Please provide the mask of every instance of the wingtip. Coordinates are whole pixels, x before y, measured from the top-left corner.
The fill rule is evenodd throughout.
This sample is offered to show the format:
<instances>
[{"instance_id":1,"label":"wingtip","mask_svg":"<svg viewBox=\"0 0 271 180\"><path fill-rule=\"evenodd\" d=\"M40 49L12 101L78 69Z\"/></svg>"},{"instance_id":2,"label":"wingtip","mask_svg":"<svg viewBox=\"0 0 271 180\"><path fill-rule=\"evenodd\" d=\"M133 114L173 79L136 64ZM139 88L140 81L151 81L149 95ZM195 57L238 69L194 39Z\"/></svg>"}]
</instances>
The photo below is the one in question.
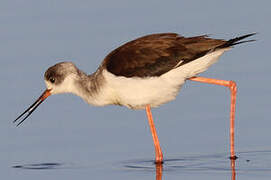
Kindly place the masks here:
<instances>
[{"instance_id":1,"label":"wingtip","mask_svg":"<svg viewBox=\"0 0 271 180\"><path fill-rule=\"evenodd\" d=\"M243 39L248 37L253 36L259 33L255 32L252 32L254 33L250 33L236 38L240 38Z\"/></svg>"},{"instance_id":2,"label":"wingtip","mask_svg":"<svg viewBox=\"0 0 271 180\"><path fill-rule=\"evenodd\" d=\"M222 48L233 47L235 45L243 43L257 41L254 39L250 40L240 41L244 39L255 35L259 33L255 32L252 32L254 33L251 33L240 36L233 38L225 42L225 43L218 47L216 48Z\"/></svg>"}]
</instances>

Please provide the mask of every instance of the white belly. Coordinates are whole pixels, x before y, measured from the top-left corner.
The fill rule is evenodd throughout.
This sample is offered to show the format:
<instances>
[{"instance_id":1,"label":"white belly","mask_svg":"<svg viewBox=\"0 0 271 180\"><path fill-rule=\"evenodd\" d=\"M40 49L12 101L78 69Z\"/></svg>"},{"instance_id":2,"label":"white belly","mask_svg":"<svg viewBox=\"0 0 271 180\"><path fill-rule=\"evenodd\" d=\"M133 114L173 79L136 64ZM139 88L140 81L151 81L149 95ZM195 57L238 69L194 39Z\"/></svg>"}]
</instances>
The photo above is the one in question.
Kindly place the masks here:
<instances>
[{"instance_id":1,"label":"white belly","mask_svg":"<svg viewBox=\"0 0 271 180\"><path fill-rule=\"evenodd\" d=\"M137 109L143 109L148 103L151 107L155 107L172 100L175 98L179 90L181 84L183 84L185 79L179 79L177 83L173 83L166 78L162 77L155 77L140 79L142 78L133 78L117 77L112 74L108 72L103 73L107 78L108 88L110 85L106 94L108 93L111 95L107 96L112 98L111 100L114 104L118 104L126 106L130 108Z\"/></svg>"}]
</instances>

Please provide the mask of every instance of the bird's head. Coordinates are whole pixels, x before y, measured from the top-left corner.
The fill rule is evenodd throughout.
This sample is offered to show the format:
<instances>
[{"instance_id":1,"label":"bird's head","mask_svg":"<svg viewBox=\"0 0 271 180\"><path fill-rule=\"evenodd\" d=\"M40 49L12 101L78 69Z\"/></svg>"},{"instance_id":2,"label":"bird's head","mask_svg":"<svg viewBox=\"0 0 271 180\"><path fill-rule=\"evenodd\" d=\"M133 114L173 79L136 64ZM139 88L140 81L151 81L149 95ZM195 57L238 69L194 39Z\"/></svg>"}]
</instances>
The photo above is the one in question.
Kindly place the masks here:
<instances>
[{"instance_id":1,"label":"bird's head","mask_svg":"<svg viewBox=\"0 0 271 180\"><path fill-rule=\"evenodd\" d=\"M47 69L47 70L44 75L45 85L46 83L47 88L50 92L50 94L69 93L74 92L74 81L77 79L78 75L78 70L74 64L70 62L62 62L57 64L56 64L53 66Z\"/></svg>"},{"instance_id":2,"label":"bird's head","mask_svg":"<svg viewBox=\"0 0 271 180\"><path fill-rule=\"evenodd\" d=\"M21 124L47 97L54 94L65 93L72 93L76 92L75 83L74 83L78 76L79 71L73 63L69 62L61 62L47 69L47 70L44 75L45 85L46 83L47 88L37 100L27 109L19 116L12 122L17 122L23 115L27 114L17 125L17 126Z\"/></svg>"}]
</instances>

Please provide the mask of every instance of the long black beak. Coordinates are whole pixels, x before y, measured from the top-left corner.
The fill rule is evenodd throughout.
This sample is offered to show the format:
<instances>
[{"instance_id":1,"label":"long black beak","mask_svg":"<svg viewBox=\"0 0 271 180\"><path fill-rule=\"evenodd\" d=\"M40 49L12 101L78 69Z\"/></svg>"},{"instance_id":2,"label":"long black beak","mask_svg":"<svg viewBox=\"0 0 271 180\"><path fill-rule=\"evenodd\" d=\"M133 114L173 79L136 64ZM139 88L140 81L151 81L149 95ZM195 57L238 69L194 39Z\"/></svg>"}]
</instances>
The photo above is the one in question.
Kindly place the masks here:
<instances>
[{"instance_id":1,"label":"long black beak","mask_svg":"<svg viewBox=\"0 0 271 180\"><path fill-rule=\"evenodd\" d=\"M20 121L19 122L16 126L18 126L26 120L34 111L47 97L51 95L50 90L46 89L48 90L45 90L39 98L27 109L13 121L13 123L17 122L22 116L26 114L26 116Z\"/></svg>"}]
</instances>

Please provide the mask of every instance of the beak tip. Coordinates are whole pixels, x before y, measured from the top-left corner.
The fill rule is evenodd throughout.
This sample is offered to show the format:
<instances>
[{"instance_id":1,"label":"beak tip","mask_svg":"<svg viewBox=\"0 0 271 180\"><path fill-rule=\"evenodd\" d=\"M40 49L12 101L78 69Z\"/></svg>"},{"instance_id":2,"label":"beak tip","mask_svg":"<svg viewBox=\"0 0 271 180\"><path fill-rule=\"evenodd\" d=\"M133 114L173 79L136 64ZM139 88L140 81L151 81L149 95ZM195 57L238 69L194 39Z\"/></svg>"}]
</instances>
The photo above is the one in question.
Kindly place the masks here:
<instances>
[{"instance_id":1,"label":"beak tip","mask_svg":"<svg viewBox=\"0 0 271 180\"><path fill-rule=\"evenodd\" d=\"M18 120L23 116L26 114L26 116L20 121L18 122L20 123L16 124L17 127L25 121L25 118L26 120L28 116L29 117L34 111L47 97L51 95L50 91L51 91L50 89L46 89L38 99L27 109L20 115L14 120L13 119L13 123L16 123L17 121Z\"/></svg>"}]
</instances>

